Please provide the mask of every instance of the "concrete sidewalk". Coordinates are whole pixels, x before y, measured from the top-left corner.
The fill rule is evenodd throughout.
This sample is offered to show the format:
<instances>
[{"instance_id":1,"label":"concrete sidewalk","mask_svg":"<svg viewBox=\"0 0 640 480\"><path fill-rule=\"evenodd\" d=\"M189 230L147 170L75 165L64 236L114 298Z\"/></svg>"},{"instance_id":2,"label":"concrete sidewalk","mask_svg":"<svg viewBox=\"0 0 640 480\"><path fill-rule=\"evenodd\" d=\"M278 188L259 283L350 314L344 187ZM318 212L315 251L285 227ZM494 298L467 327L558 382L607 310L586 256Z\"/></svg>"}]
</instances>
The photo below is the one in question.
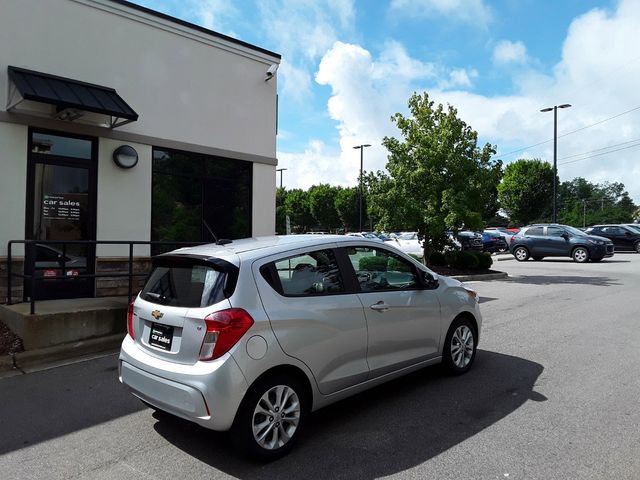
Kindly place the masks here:
<instances>
[{"instance_id":1,"label":"concrete sidewalk","mask_svg":"<svg viewBox=\"0 0 640 480\"><path fill-rule=\"evenodd\" d=\"M64 344L12 354L0 356L0 378L34 372L87 360L118 352L125 334L120 333L107 336Z\"/></svg>"}]
</instances>

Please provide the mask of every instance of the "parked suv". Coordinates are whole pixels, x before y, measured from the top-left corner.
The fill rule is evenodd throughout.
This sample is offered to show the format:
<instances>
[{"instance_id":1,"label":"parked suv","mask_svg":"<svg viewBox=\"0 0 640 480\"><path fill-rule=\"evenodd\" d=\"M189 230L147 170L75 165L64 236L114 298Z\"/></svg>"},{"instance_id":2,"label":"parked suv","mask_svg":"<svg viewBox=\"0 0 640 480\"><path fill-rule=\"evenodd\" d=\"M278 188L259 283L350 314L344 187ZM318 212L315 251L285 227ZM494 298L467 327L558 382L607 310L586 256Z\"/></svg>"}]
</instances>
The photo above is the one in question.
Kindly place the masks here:
<instances>
[{"instance_id":1,"label":"parked suv","mask_svg":"<svg viewBox=\"0 0 640 480\"><path fill-rule=\"evenodd\" d=\"M214 430L235 430L232 438L254 457L265 460L279 457L291 449L311 411L420 368L442 361L452 374L466 373L474 361L482 324L477 293L456 280L439 276L397 249L367 239L324 235L298 235L238 240L224 246L208 245L181 249L153 258L153 271L140 294L128 309L128 334L123 341L119 361L120 381L146 404Z\"/></svg>"},{"instance_id":2,"label":"parked suv","mask_svg":"<svg viewBox=\"0 0 640 480\"><path fill-rule=\"evenodd\" d=\"M640 254L640 231L634 229L630 227L622 225L597 225L586 229L586 233L603 237L610 239L613 243L616 250L619 251L634 251Z\"/></svg>"},{"instance_id":3,"label":"parked suv","mask_svg":"<svg viewBox=\"0 0 640 480\"><path fill-rule=\"evenodd\" d=\"M524 227L520 231L512 240L510 247L510 251L518 261L527 261L530 257L536 260L541 260L546 256L561 257L570 257L580 264L589 261L598 262L604 258L614 256L614 246L610 239L588 234L571 226L556 224L537 224Z\"/></svg>"}]
</instances>

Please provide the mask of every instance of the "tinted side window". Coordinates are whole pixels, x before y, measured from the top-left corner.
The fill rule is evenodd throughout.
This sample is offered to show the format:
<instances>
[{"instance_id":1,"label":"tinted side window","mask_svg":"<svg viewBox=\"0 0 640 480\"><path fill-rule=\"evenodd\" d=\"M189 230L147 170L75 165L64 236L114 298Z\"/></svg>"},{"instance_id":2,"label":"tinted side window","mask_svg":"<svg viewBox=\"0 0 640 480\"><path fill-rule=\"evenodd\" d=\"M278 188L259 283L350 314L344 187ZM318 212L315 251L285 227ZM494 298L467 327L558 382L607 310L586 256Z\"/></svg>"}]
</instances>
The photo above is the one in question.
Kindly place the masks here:
<instances>
[{"instance_id":1,"label":"tinted side window","mask_svg":"<svg viewBox=\"0 0 640 480\"><path fill-rule=\"evenodd\" d=\"M547 236L560 237L566 232L562 229L557 227L547 227Z\"/></svg>"},{"instance_id":2,"label":"tinted side window","mask_svg":"<svg viewBox=\"0 0 640 480\"><path fill-rule=\"evenodd\" d=\"M386 250L367 247L347 248L348 256L356 273L360 287L363 292L386 290L411 289L419 285L413 265L404 259Z\"/></svg>"},{"instance_id":3,"label":"tinted side window","mask_svg":"<svg viewBox=\"0 0 640 480\"><path fill-rule=\"evenodd\" d=\"M344 285L333 250L320 250L290 257L274 262L275 269L281 284L281 291L286 296L319 295L344 292Z\"/></svg>"},{"instance_id":4,"label":"tinted side window","mask_svg":"<svg viewBox=\"0 0 640 480\"><path fill-rule=\"evenodd\" d=\"M524 233L525 236L539 236L543 235L543 227L534 227L527 229Z\"/></svg>"}]
</instances>

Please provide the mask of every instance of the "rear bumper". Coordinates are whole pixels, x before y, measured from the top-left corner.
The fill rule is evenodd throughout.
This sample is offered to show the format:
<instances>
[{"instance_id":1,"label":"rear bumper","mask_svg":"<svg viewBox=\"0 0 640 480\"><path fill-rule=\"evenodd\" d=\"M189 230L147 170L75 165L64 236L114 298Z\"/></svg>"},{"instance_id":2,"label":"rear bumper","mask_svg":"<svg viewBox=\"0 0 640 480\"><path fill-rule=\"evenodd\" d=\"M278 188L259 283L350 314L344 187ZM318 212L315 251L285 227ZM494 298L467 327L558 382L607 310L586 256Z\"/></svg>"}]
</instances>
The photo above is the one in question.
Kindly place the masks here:
<instances>
[{"instance_id":1,"label":"rear bumper","mask_svg":"<svg viewBox=\"0 0 640 480\"><path fill-rule=\"evenodd\" d=\"M198 362L192 365L186 365L169 362L151 356L138 347L130 337L126 336L121 349L119 360L119 377L121 382L136 396L156 407L177 416L194 422L204 427L215 430L228 430L231 426L238 408L248 388L246 380L237 364L231 355L227 354L219 359L209 362Z\"/></svg>"}]
</instances>

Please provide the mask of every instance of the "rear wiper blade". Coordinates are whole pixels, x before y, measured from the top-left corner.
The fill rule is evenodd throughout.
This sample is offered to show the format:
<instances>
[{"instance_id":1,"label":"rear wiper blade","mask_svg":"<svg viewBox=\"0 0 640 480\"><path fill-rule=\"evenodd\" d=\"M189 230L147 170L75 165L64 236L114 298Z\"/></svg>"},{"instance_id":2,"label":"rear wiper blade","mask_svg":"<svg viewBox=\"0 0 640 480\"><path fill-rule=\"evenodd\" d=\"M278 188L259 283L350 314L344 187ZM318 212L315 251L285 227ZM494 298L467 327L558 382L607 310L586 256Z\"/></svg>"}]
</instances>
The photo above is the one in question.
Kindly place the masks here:
<instances>
[{"instance_id":1,"label":"rear wiper blade","mask_svg":"<svg viewBox=\"0 0 640 480\"><path fill-rule=\"evenodd\" d=\"M145 295L146 296L150 297L157 300L158 301L163 304L167 304L167 300L166 296L157 293L151 292L146 292Z\"/></svg>"}]
</instances>

